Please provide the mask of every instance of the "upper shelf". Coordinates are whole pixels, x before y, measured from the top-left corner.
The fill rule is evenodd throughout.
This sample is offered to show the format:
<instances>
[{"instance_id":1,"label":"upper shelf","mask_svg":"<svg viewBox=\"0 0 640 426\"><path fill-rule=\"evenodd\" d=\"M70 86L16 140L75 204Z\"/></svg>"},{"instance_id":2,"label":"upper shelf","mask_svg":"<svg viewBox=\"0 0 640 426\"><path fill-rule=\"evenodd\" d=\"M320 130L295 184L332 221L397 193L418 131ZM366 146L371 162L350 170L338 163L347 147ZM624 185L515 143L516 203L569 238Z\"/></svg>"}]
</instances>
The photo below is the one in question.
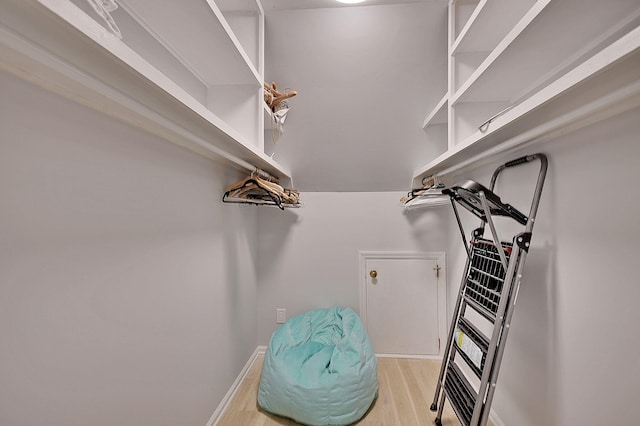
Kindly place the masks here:
<instances>
[{"instance_id":1,"label":"upper shelf","mask_svg":"<svg viewBox=\"0 0 640 426\"><path fill-rule=\"evenodd\" d=\"M230 27L243 49L249 61L255 68L260 76L264 76L264 56L263 39L262 35L264 32L264 11L260 0L215 0L215 3L219 8Z\"/></svg>"},{"instance_id":2,"label":"upper shelf","mask_svg":"<svg viewBox=\"0 0 640 426\"><path fill-rule=\"evenodd\" d=\"M449 28L450 32L450 44L452 44L460 35L476 10L481 0L450 0L449 5L449 18L452 24Z\"/></svg>"},{"instance_id":3,"label":"upper shelf","mask_svg":"<svg viewBox=\"0 0 640 426\"><path fill-rule=\"evenodd\" d=\"M474 162L497 155L502 152L529 144L546 141L563 133L631 109L640 105L640 28L636 28L628 33L581 64L491 122L483 132L479 130L463 141L450 149L430 163L414 172L414 185L418 185L425 176L450 174Z\"/></svg>"},{"instance_id":4,"label":"upper shelf","mask_svg":"<svg viewBox=\"0 0 640 426\"><path fill-rule=\"evenodd\" d=\"M224 105L217 106L209 86L242 84L253 86L255 109L251 108L252 115L258 115L262 81L225 22L210 0L206 9L200 2L178 2L163 4L161 9L171 6L173 22L166 22L168 29L154 20L168 18L145 10L145 19L155 21L152 34L143 23L119 8L118 26L122 26L123 40L119 39L73 2L66 0L40 0L36 3L17 0L5 0L0 7L0 68L41 86L205 156L244 168L259 167L279 177L289 177L291 173L263 153L260 145L247 136L255 133L232 127L216 113L226 108L243 107L229 104L229 97L224 97ZM187 41L172 32L176 22L190 22L180 28L191 27L192 35L202 37L193 41L194 50L181 44ZM146 0L126 0L122 3L137 15L143 6L152 8L154 2ZM202 18L206 18L212 28L206 28ZM204 9L192 10L196 3ZM198 58L197 50L207 53ZM185 17L187 11L197 15Z\"/></svg>"},{"instance_id":5,"label":"upper shelf","mask_svg":"<svg viewBox=\"0 0 640 426\"><path fill-rule=\"evenodd\" d=\"M147 32L190 69L202 81L207 85L226 84L248 84L253 83L262 84L262 79L222 12L213 1L195 1L165 2L160 6L156 0L118 0L121 7L113 12L114 20L118 23L125 19L126 12ZM127 44L127 32L123 30L124 40ZM143 49L137 49L138 53L142 53Z\"/></svg>"},{"instance_id":6,"label":"upper shelf","mask_svg":"<svg viewBox=\"0 0 640 426\"><path fill-rule=\"evenodd\" d=\"M579 6L588 8L590 16L597 16L599 19L570 19L576 13L575 2L566 1L552 2L548 0L538 0L525 14L453 95L451 101L453 105L459 102L488 102L505 101L509 103L516 103L539 90L625 33L637 25L639 12L638 4L631 1L611 2L603 2L599 0L584 0ZM485 23L484 29L491 27L491 23ZM567 28L566 22L571 22L571 27ZM462 40L470 39L468 35Z\"/></svg>"},{"instance_id":7,"label":"upper shelf","mask_svg":"<svg viewBox=\"0 0 640 426\"><path fill-rule=\"evenodd\" d=\"M474 52L485 51L489 52L495 48L501 40L505 37L518 21L531 7L537 1L533 0L482 0L478 4L474 11L465 24L451 47L451 54L454 55L459 52Z\"/></svg>"}]
</instances>

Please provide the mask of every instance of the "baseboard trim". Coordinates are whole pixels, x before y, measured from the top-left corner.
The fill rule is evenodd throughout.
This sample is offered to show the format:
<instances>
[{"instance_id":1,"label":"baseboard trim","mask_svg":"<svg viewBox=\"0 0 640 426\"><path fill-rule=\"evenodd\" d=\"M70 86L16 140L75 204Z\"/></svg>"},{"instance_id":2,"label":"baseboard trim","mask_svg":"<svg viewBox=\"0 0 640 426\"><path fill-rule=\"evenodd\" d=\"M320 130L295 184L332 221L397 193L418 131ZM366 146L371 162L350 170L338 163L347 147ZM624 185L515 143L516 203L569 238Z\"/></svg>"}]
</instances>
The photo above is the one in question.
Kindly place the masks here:
<instances>
[{"instance_id":1,"label":"baseboard trim","mask_svg":"<svg viewBox=\"0 0 640 426\"><path fill-rule=\"evenodd\" d=\"M376 358L391 358L414 359L425 359L442 360L442 356L436 355L432 355L410 354L394 354L380 353L376 353Z\"/></svg>"},{"instance_id":2,"label":"baseboard trim","mask_svg":"<svg viewBox=\"0 0 640 426\"><path fill-rule=\"evenodd\" d=\"M259 355L264 354L266 350L266 346L258 346L255 350L226 394L206 424L206 426L215 426L225 413L228 407L238 390L240 385L255 362Z\"/></svg>"}]
</instances>

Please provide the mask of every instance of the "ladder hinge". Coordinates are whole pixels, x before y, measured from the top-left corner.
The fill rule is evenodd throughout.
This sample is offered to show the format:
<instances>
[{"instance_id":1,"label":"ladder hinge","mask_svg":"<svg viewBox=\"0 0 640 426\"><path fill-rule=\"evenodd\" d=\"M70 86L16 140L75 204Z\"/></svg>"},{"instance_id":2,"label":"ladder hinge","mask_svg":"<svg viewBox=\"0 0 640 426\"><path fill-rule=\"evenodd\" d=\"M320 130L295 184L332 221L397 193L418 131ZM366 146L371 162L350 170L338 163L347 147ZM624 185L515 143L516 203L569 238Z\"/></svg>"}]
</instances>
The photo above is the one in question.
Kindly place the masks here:
<instances>
[{"instance_id":1,"label":"ladder hinge","mask_svg":"<svg viewBox=\"0 0 640 426\"><path fill-rule=\"evenodd\" d=\"M532 234L531 232L526 232L520 234L516 236L516 242L519 247L525 251L528 252L530 245Z\"/></svg>"},{"instance_id":2,"label":"ladder hinge","mask_svg":"<svg viewBox=\"0 0 640 426\"><path fill-rule=\"evenodd\" d=\"M484 227L479 227L481 228L477 228L472 231L472 237L475 238L479 238L483 236L484 232Z\"/></svg>"}]
</instances>

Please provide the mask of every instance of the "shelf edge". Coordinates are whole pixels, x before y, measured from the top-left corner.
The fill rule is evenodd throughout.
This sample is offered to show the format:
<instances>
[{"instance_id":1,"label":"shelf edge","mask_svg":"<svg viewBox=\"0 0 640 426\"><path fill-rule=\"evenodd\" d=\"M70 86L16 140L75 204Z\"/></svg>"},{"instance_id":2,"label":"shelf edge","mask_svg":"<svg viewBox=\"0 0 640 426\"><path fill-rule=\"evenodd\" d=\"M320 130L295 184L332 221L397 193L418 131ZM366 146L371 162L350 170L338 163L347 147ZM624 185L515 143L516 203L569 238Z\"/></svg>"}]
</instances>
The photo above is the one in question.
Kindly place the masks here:
<instances>
[{"instance_id":1,"label":"shelf edge","mask_svg":"<svg viewBox=\"0 0 640 426\"><path fill-rule=\"evenodd\" d=\"M534 128L513 138L507 140L477 155L438 172L442 174L450 174L464 169L483 160L492 158L502 153L520 149L527 146L549 141L558 137L599 121L609 118L634 108L640 106L640 81L632 85L626 86L607 97L601 98L556 119Z\"/></svg>"}]
</instances>

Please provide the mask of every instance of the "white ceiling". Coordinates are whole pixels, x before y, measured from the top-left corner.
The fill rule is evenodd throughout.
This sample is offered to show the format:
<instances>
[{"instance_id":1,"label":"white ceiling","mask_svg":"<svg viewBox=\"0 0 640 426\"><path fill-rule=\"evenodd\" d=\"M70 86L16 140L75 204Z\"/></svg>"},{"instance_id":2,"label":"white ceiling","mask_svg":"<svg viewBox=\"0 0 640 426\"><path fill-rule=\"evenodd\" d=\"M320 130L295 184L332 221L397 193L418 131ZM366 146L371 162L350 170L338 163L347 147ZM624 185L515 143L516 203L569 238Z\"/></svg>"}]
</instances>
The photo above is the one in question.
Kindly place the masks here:
<instances>
[{"instance_id":1,"label":"white ceiling","mask_svg":"<svg viewBox=\"0 0 640 426\"><path fill-rule=\"evenodd\" d=\"M352 7L376 5L385 5L407 3L424 3L426 2L446 4L448 0L366 0L365 2L358 4L346 4L340 3L335 0L262 0L263 6L265 10L274 9L298 9L321 8L348 7Z\"/></svg>"},{"instance_id":2,"label":"white ceiling","mask_svg":"<svg viewBox=\"0 0 640 426\"><path fill-rule=\"evenodd\" d=\"M291 109L285 123L284 132L277 146L272 143L270 133L265 134L265 149L268 154L275 152L274 159L292 170L295 187L302 191L350 192L409 191L413 171L434 159L442 148L428 143L422 124L427 114L445 94L447 82L447 1L425 1L403 5L397 2L390 5L286 10L266 9L266 31L265 76L267 81L275 81L281 89L290 88L299 94L290 100ZM317 0L293 0L297 4L312 4ZM316 3L337 4L334 0L321 2ZM271 0L281 4L286 0Z\"/></svg>"}]
</instances>

